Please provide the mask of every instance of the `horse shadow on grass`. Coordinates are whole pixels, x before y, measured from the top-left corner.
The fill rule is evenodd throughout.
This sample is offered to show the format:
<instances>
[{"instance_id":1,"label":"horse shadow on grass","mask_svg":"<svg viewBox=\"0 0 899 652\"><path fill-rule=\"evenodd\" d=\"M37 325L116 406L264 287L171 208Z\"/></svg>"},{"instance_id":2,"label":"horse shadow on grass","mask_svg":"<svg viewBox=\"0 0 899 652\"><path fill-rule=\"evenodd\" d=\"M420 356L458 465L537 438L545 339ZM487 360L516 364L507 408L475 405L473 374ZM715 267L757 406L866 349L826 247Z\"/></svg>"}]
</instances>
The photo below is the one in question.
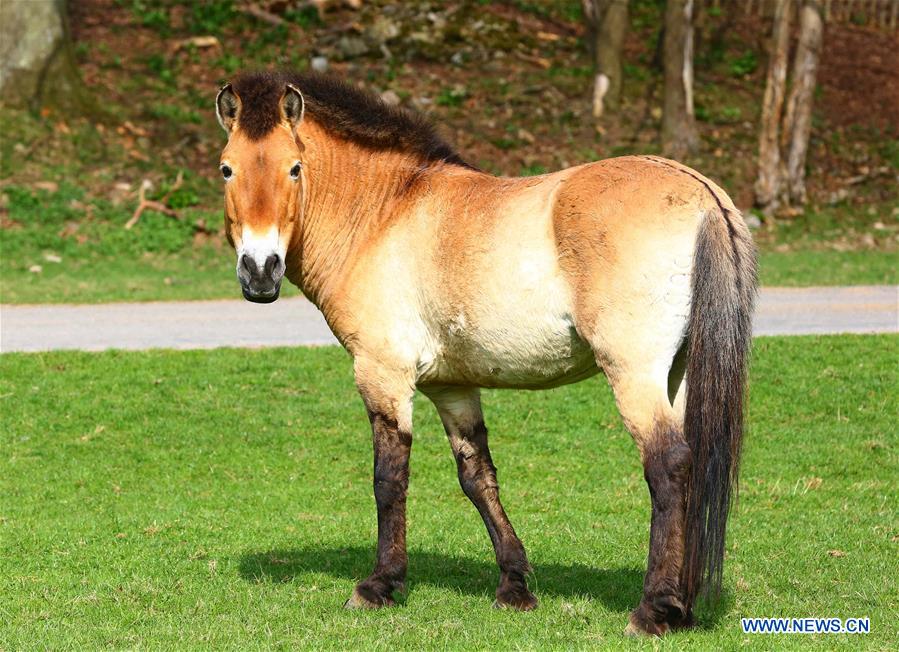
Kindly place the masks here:
<instances>
[{"instance_id":1,"label":"horse shadow on grass","mask_svg":"<svg viewBox=\"0 0 899 652\"><path fill-rule=\"evenodd\" d=\"M332 548L309 548L280 549L247 553L240 558L239 573L246 581L279 583L290 582L303 573L323 573L339 579L358 581L367 576L374 563L373 549L360 547ZM643 570L636 568L620 568L604 569L578 564L536 563L534 573L529 579L529 585L538 596L583 597L599 600L608 610L627 613L638 604L642 595ZM461 593L492 598L499 576L495 562L480 561L423 550L409 550L407 587L411 594L417 585L425 584L457 591ZM713 625L727 609L728 597L726 593L716 608L703 610L701 617L705 624Z\"/></svg>"},{"instance_id":2,"label":"horse shadow on grass","mask_svg":"<svg viewBox=\"0 0 899 652\"><path fill-rule=\"evenodd\" d=\"M248 581L277 583L294 581L297 575L308 573L323 573L337 578L358 581L367 577L374 563L374 548L355 547L343 548L309 548L252 552L241 557L239 567L241 576ZM550 564L535 564L534 572L529 578L529 585L537 594L573 597L579 596L599 599L607 608L617 611L629 610L636 606L641 597L643 572L635 568L598 569L582 565ZM492 596L499 578L499 570L494 562L481 561L422 550L409 550L407 589L412 594L417 585L425 584L453 590L470 595Z\"/></svg>"}]
</instances>

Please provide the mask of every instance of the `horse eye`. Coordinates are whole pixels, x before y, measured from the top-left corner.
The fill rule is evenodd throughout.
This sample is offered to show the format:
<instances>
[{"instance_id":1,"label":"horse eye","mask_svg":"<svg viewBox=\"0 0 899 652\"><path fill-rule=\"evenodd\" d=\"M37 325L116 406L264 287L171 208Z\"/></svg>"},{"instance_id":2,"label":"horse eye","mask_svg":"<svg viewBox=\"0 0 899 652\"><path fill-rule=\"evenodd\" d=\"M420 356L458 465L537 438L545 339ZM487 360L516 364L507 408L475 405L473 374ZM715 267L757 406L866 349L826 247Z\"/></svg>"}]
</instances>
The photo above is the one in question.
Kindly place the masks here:
<instances>
[{"instance_id":1,"label":"horse eye","mask_svg":"<svg viewBox=\"0 0 899 652\"><path fill-rule=\"evenodd\" d=\"M299 178L301 167L301 163L296 163L290 170L289 174L291 178L295 180Z\"/></svg>"},{"instance_id":2,"label":"horse eye","mask_svg":"<svg viewBox=\"0 0 899 652\"><path fill-rule=\"evenodd\" d=\"M223 176L226 180L230 178L232 176L233 172L230 166L226 165L222 165L220 168Z\"/></svg>"}]
</instances>

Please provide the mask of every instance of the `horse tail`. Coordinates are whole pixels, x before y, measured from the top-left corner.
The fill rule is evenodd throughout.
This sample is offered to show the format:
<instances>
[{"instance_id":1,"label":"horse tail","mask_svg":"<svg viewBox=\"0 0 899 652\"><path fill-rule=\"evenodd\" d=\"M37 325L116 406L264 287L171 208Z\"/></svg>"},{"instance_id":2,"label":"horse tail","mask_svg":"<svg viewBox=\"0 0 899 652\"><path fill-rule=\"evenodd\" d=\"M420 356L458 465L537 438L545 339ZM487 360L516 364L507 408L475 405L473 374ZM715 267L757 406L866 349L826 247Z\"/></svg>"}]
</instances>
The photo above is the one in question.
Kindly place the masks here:
<instances>
[{"instance_id":1,"label":"horse tail","mask_svg":"<svg viewBox=\"0 0 899 652\"><path fill-rule=\"evenodd\" d=\"M755 249L749 232L739 213L723 192L713 184L705 185L719 204L703 217L697 236L692 277L692 296L687 333L688 346L685 436L692 453L691 471L687 483L684 559L681 581L688 608L693 605L700 591L714 600L720 594L728 512L736 492L743 431L744 401L751 336L751 322L757 283Z\"/></svg>"}]
</instances>

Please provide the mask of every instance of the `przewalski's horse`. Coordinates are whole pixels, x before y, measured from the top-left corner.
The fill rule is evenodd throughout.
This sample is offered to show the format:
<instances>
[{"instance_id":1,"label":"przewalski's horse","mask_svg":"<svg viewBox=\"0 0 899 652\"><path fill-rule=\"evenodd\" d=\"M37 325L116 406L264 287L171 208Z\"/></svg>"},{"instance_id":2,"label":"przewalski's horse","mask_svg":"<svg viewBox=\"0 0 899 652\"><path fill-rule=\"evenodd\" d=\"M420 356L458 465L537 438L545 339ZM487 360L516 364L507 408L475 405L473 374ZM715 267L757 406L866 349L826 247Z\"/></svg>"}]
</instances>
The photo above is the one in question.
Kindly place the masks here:
<instances>
[{"instance_id":1,"label":"przewalski's horse","mask_svg":"<svg viewBox=\"0 0 899 652\"><path fill-rule=\"evenodd\" d=\"M370 577L359 583L346 605L353 608L393 605L393 592L403 587L407 568L405 511L412 432L412 397L417 388L434 401L457 463L459 482L485 522L501 570L496 603L527 611L538 603L525 582L530 568L524 548L503 509L479 399L479 387L546 389L605 372L642 459L652 503L649 554L642 601L631 615L629 631L657 634L692 624L692 608L701 588L720 588L728 507L736 482L742 434L744 388L756 281L754 246L741 216L722 189L695 171L672 161L650 156L616 158L531 178L497 178L469 166L420 118L330 77L257 72L240 76L218 92L217 115L229 138L220 161L225 183L226 234L237 252L237 275L247 300L275 301L284 275L320 308L332 330L354 359L355 379L371 420L374 448L374 489L378 519L377 563Z\"/></svg>"}]
</instances>

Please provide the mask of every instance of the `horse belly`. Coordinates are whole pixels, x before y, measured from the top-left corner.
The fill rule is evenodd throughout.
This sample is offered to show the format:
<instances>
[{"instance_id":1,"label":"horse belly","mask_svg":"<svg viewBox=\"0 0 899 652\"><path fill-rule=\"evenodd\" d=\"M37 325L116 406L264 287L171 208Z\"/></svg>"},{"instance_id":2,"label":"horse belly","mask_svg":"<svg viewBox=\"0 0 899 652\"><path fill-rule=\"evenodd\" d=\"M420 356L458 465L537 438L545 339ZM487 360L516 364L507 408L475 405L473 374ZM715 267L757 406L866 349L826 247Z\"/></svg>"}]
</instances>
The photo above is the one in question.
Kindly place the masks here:
<instances>
[{"instance_id":1,"label":"horse belly","mask_svg":"<svg viewBox=\"0 0 899 652\"><path fill-rule=\"evenodd\" d=\"M595 357L591 348L576 331L568 299L568 290L560 276L535 273L533 260L519 265L515 275L497 275L492 278L515 278L517 283L483 282L477 301L457 310L451 311L437 322L435 355L428 373L423 375L422 382L465 384L501 388L545 388L577 381L597 373Z\"/></svg>"},{"instance_id":2,"label":"horse belly","mask_svg":"<svg viewBox=\"0 0 899 652\"><path fill-rule=\"evenodd\" d=\"M450 352L444 356L449 377L455 382L464 382L484 387L507 388L546 388L574 382L593 375L598 371L592 349L578 337L573 328L558 331L553 324L542 324L526 321L521 326L533 326L532 330L525 332L477 332L454 343Z\"/></svg>"}]
</instances>

